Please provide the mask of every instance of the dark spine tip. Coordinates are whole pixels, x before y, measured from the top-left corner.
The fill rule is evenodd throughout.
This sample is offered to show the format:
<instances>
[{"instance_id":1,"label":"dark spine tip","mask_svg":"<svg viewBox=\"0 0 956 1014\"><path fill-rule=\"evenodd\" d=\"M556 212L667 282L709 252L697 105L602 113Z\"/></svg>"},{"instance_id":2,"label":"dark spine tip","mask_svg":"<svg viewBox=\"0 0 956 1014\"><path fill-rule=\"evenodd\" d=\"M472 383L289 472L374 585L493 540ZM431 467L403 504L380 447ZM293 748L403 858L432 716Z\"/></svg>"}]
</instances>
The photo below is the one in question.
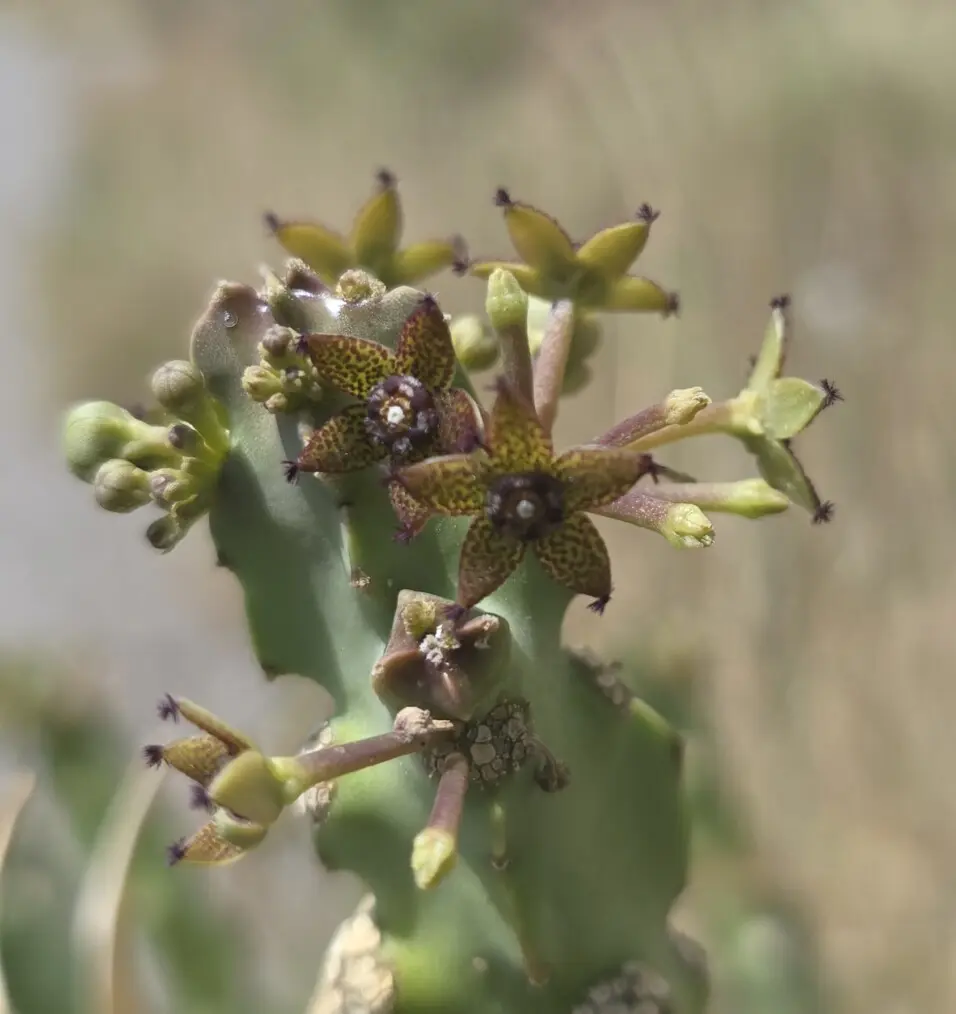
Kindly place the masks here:
<instances>
[{"instance_id":1,"label":"dark spine tip","mask_svg":"<svg viewBox=\"0 0 956 1014\"><path fill-rule=\"evenodd\" d=\"M660 212L656 210L649 204L645 202L640 205L637 212L637 219L642 222L649 224L653 223L660 216Z\"/></svg>"},{"instance_id":2,"label":"dark spine tip","mask_svg":"<svg viewBox=\"0 0 956 1014\"><path fill-rule=\"evenodd\" d=\"M827 379L823 379L820 384L825 396L823 404L824 409L830 407L836 403L844 401L842 393L834 383Z\"/></svg>"},{"instance_id":3,"label":"dark spine tip","mask_svg":"<svg viewBox=\"0 0 956 1014\"><path fill-rule=\"evenodd\" d=\"M163 746L155 744L151 744L144 747L142 753L148 767L152 768L156 768L160 767L164 760L164 750Z\"/></svg>"},{"instance_id":4,"label":"dark spine tip","mask_svg":"<svg viewBox=\"0 0 956 1014\"><path fill-rule=\"evenodd\" d=\"M180 839L169 846L166 851L166 855L167 865L171 867L176 865L184 859L186 854L186 839Z\"/></svg>"},{"instance_id":5,"label":"dark spine tip","mask_svg":"<svg viewBox=\"0 0 956 1014\"><path fill-rule=\"evenodd\" d=\"M439 304L437 299L432 293L426 293L422 296L421 305L422 309L427 310L437 308Z\"/></svg>"},{"instance_id":6,"label":"dark spine tip","mask_svg":"<svg viewBox=\"0 0 956 1014\"><path fill-rule=\"evenodd\" d=\"M215 806L207 791L202 785L195 784L190 787L190 807L197 810L204 810L209 813L214 812Z\"/></svg>"},{"instance_id":7,"label":"dark spine tip","mask_svg":"<svg viewBox=\"0 0 956 1014\"><path fill-rule=\"evenodd\" d=\"M451 270L456 276L461 277L467 274L471 266L471 261L467 256L456 256L451 265Z\"/></svg>"},{"instance_id":8,"label":"dark spine tip","mask_svg":"<svg viewBox=\"0 0 956 1014\"><path fill-rule=\"evenodd\" d=\"M446 618L452 623L453 627L458 627L468 611L467 607L458 603L454 603L446 607L445 612Z\"/></svg>"},{"instance_id":9,"label":"dark spine tip","mask_svg":"<svg viewBox=\"0 0 956 1014\"><path fill-rule=\"evenodd\" d=\"M300 335L295 342L294 349L296 355L303 357L309 357L311 350L310 340L308 335Z\"/></svg>"},{"instance_id":10,"label":"dark spine tip","mask_svg":"<svg viewBox=\"0 0 956 1014\"><path fill-rule=\"evenodd\" d=\"M296 484L300 473L300 467L297 462L285 459L282 463L284 477L289 484Z\"/></svg>"},{"instance_id":11,"label":"dark spine tip","mask_svg":"<svg viewBox=\"0 0 956 1014\"><path fill-rule=\"evenodd\" d=\"M497 207L505 208L510 207L513 203L512 199L508 190L500 187L495 192L494 200Z\"/></svg>"},{"instance_id":12,"label":"dark spine tip","mask_svg":"<svg viewBox=\"0 0 956 1014\"><path fill-rule=\"evenodd\" d=\"M611 598L610 593L593 601L588 605L588 609L598 615L603 615L606 608Z\"/></svg>"},{"instance_id":13,"label":"dark spine tip","mask_svg":"<svg viewBox=\"0 0 956 1014\"><path fill-rule=\"evenodd\" d=\"M158 702L157 709L157 713L160 719L164 721L171 720L178 723L180 712L179 705L171 694L167 694Z\"/></svg>"},{"instance_id":14,"label":"dark spine tip","mask_svg":"<svg viewBox=\"0 0 956 1014\"><path fill-rule=\"evenodd\" d=\"M655 484L659 484L659 478L664 472L664 466L659 465L650 453L642 453L640 457L638 481L645 476L649 475Z\"/></svg>"},{"instance_id":15,"label":"dark spine tip","mask_svg":"<svg viewBox=\"0 0 956 1014\"><path fill-rule=\"evenodd\" d=\"M770 300L770 307L773 309L783 310L789 307L791 303L791 298L789 294L782 294Z\"/></svg>"},{"instance_id":16,"label":"dark spine tip","mask_svg":"<svg viewBox=\"0 0 956 1014\"><path fill-rule=\"evenodd\" d=\"M667 300L664 315L664 317L679 316L681 308L681 299L679 293L672 292L667 294Z\"/></svg>"},{"instance_id":17,"label":"dark spine tip","mask_svg":"<svg viewBox=\"0 0 956 1014\"><path fill-rule=\"evenodd\" d=\"M387 168L382 167L376 172L376 180L380 187L386 190L394 188L397 183L397 178L394 173Z\"/></svg>"},{"instance_id":18,"label":"dark spine tip","mask_svg":"<svg viewBox=\"0 0 956 1014\"><path fill-rule=\"evenodd\" d=\"M393 537L395 542L402 545L408 545L414 538L416 533L412 527L407 525L403 525L396 529Z\"/></svg>"},{"instance_id":19,"label":"dark spine tip","mask_svg":"<svg viewBox=\"0 0 956 1014\"><path fill-rule=\"evenodd\" d=\"M832 519L835 509L835 504L831 501L827 500L822 502L816 509L813 515L812 524L820 524L829 523Z\"/></svg>"},{"instance_id":20,"label":"dark spine tip","mask_svg":"<svg viewBox=\"0 0 956 1014\"><path fill-rule=\"evenodd\" d=\"M273 212L270 211L263 214L263 219L265 224L272 233L276 233L281 228L281 222L278 216Z\"/></svg>"}]
</instances>

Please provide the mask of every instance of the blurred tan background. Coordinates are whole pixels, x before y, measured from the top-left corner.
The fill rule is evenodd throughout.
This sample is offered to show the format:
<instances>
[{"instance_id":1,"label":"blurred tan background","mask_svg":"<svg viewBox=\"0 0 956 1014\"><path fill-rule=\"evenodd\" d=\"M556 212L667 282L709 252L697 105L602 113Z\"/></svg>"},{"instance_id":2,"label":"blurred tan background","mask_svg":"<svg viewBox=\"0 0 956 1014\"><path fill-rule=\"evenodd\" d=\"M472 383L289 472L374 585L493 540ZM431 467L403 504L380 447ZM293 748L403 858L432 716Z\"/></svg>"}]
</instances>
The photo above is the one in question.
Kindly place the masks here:
<instances>
[{"instance_id":1,"label":"blurred tan background","mask_svg":"<svg viewBox=\"0 0 956 1014\"><path fill-rule=\"evenodd\" d=\"M69 401L94 396L136 402L152 365L183 353L191 324L218 278L255 282L258 263L282 261L260 218L266 209L345 227L383 164L399 176L410 239L461 231L476 255L512 255L491 195L499 185L557 215L578 239L629 214L645 199L663 212L639 269L682 293L681 318L611 320L592 386L566 403L559 434L568 441L586 438L670 389L700 384L715 398L736 393L762 334L770 296L792 292L797 336L789 373L837 381L847 400L801 436L797 450L823 495L838 505L832 525L815 528L799 510L757 523L726 519L708 553L677 553L654 536L610 526L619 592L603 621L574 608L567 637L614 654L693 659L706 718L747 842L748 882L771 883L807 927L829 1009L844 1014L946 1014L956 1009L956 795L953 791L956 615L956 462L946 414L956 373L952 279L956 273L956 7L941 0L590 0L457 0L193 0L27 0L0 8L0 291L4 292L4 391L0 403L0 659L15 684L39 667L60 672L58 687L102 695L134 745L156 734L152 700L165 690L187 693L281 748L293 748L319 719L322 702L314 687L264 683L246 646L238 589L215 569L203 530L164 559L147 551L140 516L106 516L59 462L58 418ZM267 849L200 888L246 921L275 1010L302 1010L328 933L357 895L353 883L318 873L301 827L287 825ZM711 441L660 456L669 464L715 479L753 475L753 464L733 442ZM480 308L481 283L444 274L432 284L447 312ZM715 871L705 861L683 907L689 924L700 926ZM8 893L7 911L35 912L43 877L36 869L25 899ZM8 728L9 770L32 757ZM36 808L23 819L42 835L53 818ZM171 807L181 834L194 823L177 796ZM774 948L764 940L749 961L771 962ZM714 1009L739 1014L719 993Z\"/></svg>"}]
</instances>

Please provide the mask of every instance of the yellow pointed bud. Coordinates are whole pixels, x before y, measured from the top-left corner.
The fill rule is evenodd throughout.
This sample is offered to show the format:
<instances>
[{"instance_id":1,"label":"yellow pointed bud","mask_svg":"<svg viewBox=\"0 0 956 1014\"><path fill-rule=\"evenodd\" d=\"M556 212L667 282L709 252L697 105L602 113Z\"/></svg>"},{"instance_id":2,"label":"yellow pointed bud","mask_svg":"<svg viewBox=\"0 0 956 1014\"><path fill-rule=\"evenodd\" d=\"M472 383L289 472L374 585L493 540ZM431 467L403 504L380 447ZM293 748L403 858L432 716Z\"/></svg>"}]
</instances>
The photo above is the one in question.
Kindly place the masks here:
<instances>
[{"instance_id":1,"label":"yellow pointed bud","mask_svg":"<svg viewBox=\"0 0 956 1014\"><path fill-rule=\"evenodd\" d=\"M214 821L210 821L192 836L171 846L168 853L169 865L181 863L216 866L226 865L242 857L249 849L229 842L221 836Z\"/></svg>"},{"instance_id":2,"label":"yellow pointed bud","mask_svg":"<svg viewBox=\"0 0 956 1014\"><path fill-rule=\"evenodd\" d=\"M193 725L215 737L227 746L231 753L237 754L245 750L255 749L252 741L205 709L185 698L169 697L167 705Z\"/></svg>"},{"instance_id":3,"label":"yellow pointed bud","mask_svg":"<svg viewBox=\"0 0 956 1014\"><path fill-rule=\"evenodd\" d=\"M695 388L674 390L667 398L665 404L665 425L682 425L689 422L704 408L712 402L700 386Z\"/></svg>"},{"instance_id":4,"label":"yellow pointed bud","mask_svg":"<svg viewBox=\"0 0 956 1014\"><path fill-rule=\"evenodd\" d=\"M273 214L267 214L266 222L278 241L289 254L304 261L327 285L334 286L341 274L354 265L352 255L344 238L338 233L316 222L306 221L283 221Z\"/></svg>"},{"instance_id":5,"label":"yellow pointed bud","mask_svg":"<svg viewBox=\"0 0 956 1014\"><path fill-rule=\"evenodd\" d=\"M710 521L700 508L692 504L681 503L670 506L660 529L662 535L673 545L679 548L696 548L709 547L714 541L714 530Z\"/></svg>"},{"instance_id":6,"label":"yellow pointed bud","mask_svg":"<svg viewBox=\"0 0 956 1014\"><path fill-rule=\"evenodd\" d=\"M430 276L463 260L465 253L462 242L458 238L447 240L432 240L413 244L395 253L390 270L392 286L415 285Z\"/></svg>"},{"instance_id":7,"label":"yellow pointed bud","mask_svg":"<svg viewBox=\"0 0 956 1014\"><path fill-rule=\"evenodd\" d=\"M403 226L402 211L395 180L391 173L384 170L378 176L379 189L358 211L353 224L350 240L355 260L358 264L378 271L397 249Z\"/></svg>"},{"instance_id":8,"label":"yellow pointed bud","mask_svg":"<svg viewBox=\"0 0 956 1014\"><path fill-rule=\"evenodd\" d=\"M666 290L657 283L645 278L632 276L625 276L612 283L607 292L606 301L601 304L602 308L612 311L655 312L666 317L677 313L679 309L679 300L677 294Z\"/></svg>"},{"instance_id":9,"label":"yellow pointed bud","mask_svg":"<svg viewBox=\"0 0 956 1014\"><path fill-rule=\"evenodd\" d=\"M583 243L577 252L578 263L603 275L610 280L624 274L643 251L650 234L650 228L657 215L648 208L646 215L642 212L636 220L602 230Z\"/></svg>"},{"instance_id":10,"label":"yellow pointed bud","mask_svg":"<svg viewBox=\"0 0 956 1014\"><path fill-rule=\"evenodd\" d=\"M162 746L148 746L145 751L147 761L153 766L164 762L200 785L208 786L230 756L229 750L219 739L207 734L178 739Z\"/></svg>"},{"instance_id":11,"label":"yellow pointed bud","mask_svg":"<svg viewBox=\"0 0 956 1014\"><path fill-rule=\"evenodd\" d=\"M416 886L423 891L434 887L451 872L457 861L457 849L456 836L446 831L435 828L426 828L415 837L412 850L411 865Z\"/></svg>"},{"instance_id":12,"label":"yellow pointed bud","mask_svg":"<svg viewBox=\"0 0 956 1014\"><path fill-rule=\"evenodd\" d=\"M208 793L214 803L251 822L267 825L277 820L284 808L283 789L282 782L277 778L265 757L256 751L246 749L228 762L209 785Z\"/></svg>"},{"instance_id":13,"label":"yellow pointed bud","mask_svg":"<svg viewBox=\"0 0 956 1014\"><path fill-rule=\"evenodd\" d=\"M555 219L531 205L513 201L507 191L499 190L496 195L496 202L503 210L506 225L512 243L517 253L530 267L557 280L564 281L572 278L578 269L574 247L569 237Z\"/></svg>"}]
</instances>

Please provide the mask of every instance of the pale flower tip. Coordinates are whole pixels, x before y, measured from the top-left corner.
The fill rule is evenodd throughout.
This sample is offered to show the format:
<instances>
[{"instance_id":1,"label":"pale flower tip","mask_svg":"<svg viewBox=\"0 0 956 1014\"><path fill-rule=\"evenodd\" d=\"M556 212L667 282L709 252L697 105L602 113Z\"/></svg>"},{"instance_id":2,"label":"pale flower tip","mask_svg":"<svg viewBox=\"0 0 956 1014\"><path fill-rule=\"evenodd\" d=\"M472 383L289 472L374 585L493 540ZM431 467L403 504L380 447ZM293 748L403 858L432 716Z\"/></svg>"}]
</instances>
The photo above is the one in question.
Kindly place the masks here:
<instances>
[{"instance_id":1,"label":"pale flower tip","mask_svg":"<svg viewBox=\"0 0 956 1014\"><path fill-rule=\"evenodd\" d=\"M712 523L700 508L693 504L681 503L670 506L660 531L670 543L679 548L705 548L710 546L715 538Z\"/></svg>"},{"instance_id":2,"label":"pale flower tip","mask_svg":"<svg viewBox=\"0 0 956 1014\"><path fill-rule=\"evenodd\" d=\"M456 837L446 831L435 828L426 828L417 835L413 843L411 866L416 886L421 890L433 889L453 868L457 859Z\"/></svg>"},{"instance_id":3,"label":"pale flower tip","mask_svg":"<svg viewBox=\"0 0 956 1014\"><path fill-rule=\"evenodd\" d=\"M527 323L528 307L528 297L512 273L502 268L496 268L489 277L486 300L486 311L493 328L499 332L525 327Z\"/></svg>"},{"instance_id":4,"label":"pale flower tip","mask_svg":"<svg viewBox=\"0 0 956 1014\"><path fill-rule=\"evenodd\" d=\"M683 425L689 422L703 409L712 403L710 398L699 386L687 389L679 389L672 391L666 400L666 425Z\"/></svg>"}]
</instances>

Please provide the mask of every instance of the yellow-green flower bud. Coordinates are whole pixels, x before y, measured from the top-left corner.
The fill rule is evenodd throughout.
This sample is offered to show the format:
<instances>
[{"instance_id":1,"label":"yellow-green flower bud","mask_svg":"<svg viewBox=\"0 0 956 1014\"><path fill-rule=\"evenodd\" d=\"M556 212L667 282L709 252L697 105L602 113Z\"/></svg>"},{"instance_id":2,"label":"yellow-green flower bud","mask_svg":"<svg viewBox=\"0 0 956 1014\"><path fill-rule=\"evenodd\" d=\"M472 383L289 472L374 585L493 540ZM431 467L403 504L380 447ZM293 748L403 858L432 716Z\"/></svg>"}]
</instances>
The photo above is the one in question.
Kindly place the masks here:
<instances>
[{"instance_id":1,"label":"yellow-green flower bud","mask_svg":"<svg viewBox=\"0 0 956 1014\"><path fill-rule=\"evenodd\" d=\"M99 506L111 512L124 513L132 511L148 503L150 499L150 485L149 474L123 459L112 459L103 463L96 472L93 482L94 496Z\"/></svg>"},{"instance_id":2,"label":"yellow-green flower bud","mask_svg":"<svg viewBox=\"0 0 956 1014\"><path fill-rule=\"evenodd\" d=\"M700 508L693 504L679 503L671 506L668 510L660 531L671 544L679 548L692 548L709 547L715 538L712 524Z\"/></svg>"},{"instance_id":3,"label":"yellow-green flower bud","mask_svg":"<svg viewBox=\"0 0 956 1014\"><path fill-rule=\"evenodd\" d=\"M336 295L350 305L356 305L371 299L380 298L386 294L386 287L382 282L366 271L359 269L352 269L347 271L339 278L336 288Z\"/></svg>"},{"instance_id":4,"label":"yellow-green flower bud","mask_svg":"<svg viewBox=\"0 0 956 1014\"><path fill-rule=\"evenodd\" d=\"M185 360L173 360L162 365L154 372L151 382L151 388L154 396L160 404L169 411L178 412L188 411L196 407L206 395L204 380L201 373L195 365Z\"/></svg>"},{"instance_id":5,"label":"yellow-green flower bud","mask_svg":"<svg viewBox=\"0 0 956 1014\"><path fill-rule=\"evenodd\" d=\"M255 402L264 402L281 391L282 385L281 379L274 369L266 365L258 364L249 366L243 371L242 382L243 389Z\"/></svg>"},{"instance_id":6,"label":"yellow-green flower bud","mask_svg":"<svg viewBox=\"0 0 956 1014\"><path fill-rule=\"evenodd\" d=\"M209 795L214 803L251 822L268 825L276 821L284 809L283 787L266 758L256 750L246 750L230 761L208 786Z\"/></svg>"},{"instance_id":7,"label":"yellow-green flower bud","mask_svg":"<svg viewBox=\"0 0 956 1014\"><path fill-rule=\"evenodd\" d=\"M526 327L528 313L528 296L518 283L513 274L506 270L497 267L492 273L488 281L486 300L486 311L493 328L497 331L501 332Z\"/></svg>"},{"instance_id":8,"label":"yellow-green flower bud","mask_svg":"<svg viewBox=\"0 0 956 1014\"><path fill-rule=\"evenodd\" d=\"M456 355L460 363L468 370L479 371L492 367L499 356L499 346L495 335L488 330L481 319L474 315L467 315L456 319L451 323L450 330Z\"/></svg>"},{"instance_id":9,"label":"yellow-green flower bud","mask_svg":"<svg viewBox=\"0 0 956 1014\"><path fill-rule=\"evenodd\" d=\"M665 401L665 425L683 425L689 422L704 408L712 402L709 397L700 386L688 389L680 389L672 391Z\"/></svg>"},{"instance_id":10,"label":"yellow-green flower bud","mask_svg":"<svg viewBox=\"0 0 956 1014\"><path fill-rule=\"evenodd\" d=\"M137 420L128 411L115 404L104 401L92 401L75 406L67 415L64 430L64 445L65 455L71 472L85 482L90 482L103 462L121 456L122 448L133 438Z\"/></svg>"}]
</instances>

